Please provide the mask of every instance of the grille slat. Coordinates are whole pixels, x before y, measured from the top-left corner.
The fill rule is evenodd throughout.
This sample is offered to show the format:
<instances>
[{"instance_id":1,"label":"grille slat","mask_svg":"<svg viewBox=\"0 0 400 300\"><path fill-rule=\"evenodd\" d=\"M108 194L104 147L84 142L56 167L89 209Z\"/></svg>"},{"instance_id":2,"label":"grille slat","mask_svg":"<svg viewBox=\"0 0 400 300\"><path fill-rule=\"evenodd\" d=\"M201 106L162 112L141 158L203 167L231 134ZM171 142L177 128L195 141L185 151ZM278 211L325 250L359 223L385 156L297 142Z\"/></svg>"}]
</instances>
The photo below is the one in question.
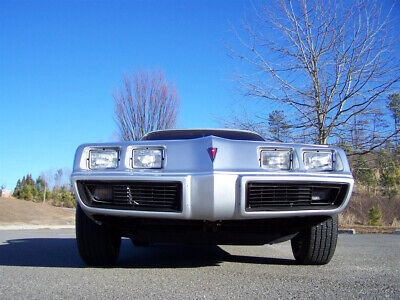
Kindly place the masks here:
<instances>
[{"instance_id":1,"label":"grille slat","mask_svg":"<svg viewBox=\"0 0 400 300\"><path fill-rule=\"evenodd\" d=\"M331 184L310 182L298 183L283 183L253 182L248 182L246 189L246 210L250 211L253 210L261 211L266 210L300 210L304 209L331 208L337 207L344 199L348 186L345 184Z\"/></svg>"},{"instance_id":2,"label":"grille slat","mask_svg":"<svg viewBox=\"0 0 400 300\"><path fill-rule=\"evenodd\" d=\"M182 183L178 182L148 182L142 181L130 182L93 182L87 181L79 183L86 188L86 196L88 204L97 207L138 210L157 211L163 211L180 212L182 208ZM96 188L111 189L113 195L107 199L96 199L94 196Z\"/></svg>"}]
</instances>

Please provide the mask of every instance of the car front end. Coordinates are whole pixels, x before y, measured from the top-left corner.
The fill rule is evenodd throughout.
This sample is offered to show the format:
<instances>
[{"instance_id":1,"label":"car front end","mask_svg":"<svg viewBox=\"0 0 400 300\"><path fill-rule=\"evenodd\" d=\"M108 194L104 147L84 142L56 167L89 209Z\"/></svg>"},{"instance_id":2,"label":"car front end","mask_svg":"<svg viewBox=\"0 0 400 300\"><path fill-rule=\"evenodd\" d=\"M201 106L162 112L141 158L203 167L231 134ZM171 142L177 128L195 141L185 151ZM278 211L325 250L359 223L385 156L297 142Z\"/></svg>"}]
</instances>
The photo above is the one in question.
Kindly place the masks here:
<instances>
[{"instance_id":1,"label":"car front end","mask_svg":"<svg viewBox=\"0 0 400 300\"><path fill-rule=\"evenodd\" d=\"M324 145L274 143L256 140L235 140L212 135L190 139L143 140L135 142L119 143L86 144L79 146L76 152L71 180L78 200L77 220L86 218L98 226L103 226L119 237L124 236L131 238L135 245L158 243L238 244L255 245L291 240L297 245L302 245L313 237L303 235L312 233L309 228L324 228L326 237L336 241L337 227L337 214L345 208L351 196L354 182L346 156L341 148ZM328 262L331 256L321 254L318 262ZM89 237L86 231L79 233L81 229L77 228L77 236ZM295 246L297 253L305 252L304 247ZM297 257L306 257L311 254L297 254Z\"/></svg>"},{"instance_id":2,"label":"car front end","mask_svg":"<svg viewBox=\"0 0 400 300\"><path fill-rule=\"evenodd\" d=\"M276 144L265 142L243 141L234 141L211 136L199 139L178 141L148 141L124 144L89 144L80 146L76 153L72 182L80 205L89 215L98 214L132 217L145 217L202 220L208 221L271 218L295 216L330 215L340 213L348 203L354 183L344 151L335 147L292 144ZM96 165L96 159L100 160L109 153L114 162L111 166ZM142 160L159 161L148 166L138 163L141 154ZM313 163L311 155L321 156L322 162L313 162L318 166L308 165ZM216 149L215 158L211 158L210 149Z\"/></svg>"}]
</instances>

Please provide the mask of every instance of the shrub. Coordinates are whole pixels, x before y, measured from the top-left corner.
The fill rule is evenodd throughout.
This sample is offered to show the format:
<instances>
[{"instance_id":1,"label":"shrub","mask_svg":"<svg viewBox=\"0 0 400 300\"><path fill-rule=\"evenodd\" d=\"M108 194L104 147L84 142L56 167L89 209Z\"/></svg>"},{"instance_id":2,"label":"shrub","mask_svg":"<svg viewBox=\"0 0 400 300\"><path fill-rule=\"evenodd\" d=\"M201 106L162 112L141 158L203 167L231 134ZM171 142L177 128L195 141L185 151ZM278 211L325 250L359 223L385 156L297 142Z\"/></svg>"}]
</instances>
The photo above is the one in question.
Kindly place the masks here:
<instances>
[{"instance_id":1,"label":"shrub","mask_svg":"<svg viewBox=\"0 0 400 300\"><path fill-rule=\"evenodd\" d=\"M379 204L376 206L372 207L369 211L369 225L374 226L380 226L382 225L381 221L382 217L382 213Z\"/></svg>"}]
</instances>

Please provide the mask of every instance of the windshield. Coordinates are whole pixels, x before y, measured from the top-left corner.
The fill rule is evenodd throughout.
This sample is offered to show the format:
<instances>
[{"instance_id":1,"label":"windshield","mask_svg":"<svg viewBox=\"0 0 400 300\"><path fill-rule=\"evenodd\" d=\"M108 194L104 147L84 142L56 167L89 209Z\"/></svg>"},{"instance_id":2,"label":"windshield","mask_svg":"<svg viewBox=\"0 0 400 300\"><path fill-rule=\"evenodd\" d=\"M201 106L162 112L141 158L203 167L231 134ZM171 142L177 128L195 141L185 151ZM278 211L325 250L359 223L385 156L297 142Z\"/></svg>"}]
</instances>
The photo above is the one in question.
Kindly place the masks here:
<instances>
[{"instance_id":1,"label":"windshield","mask_svg":"<svg viewBox=\"0 0 400 300\"><path fill-rule=\"evenodd\" d=\"M228 139L235 140L263 141L265 140L259 135L255 133L243 131L228 130L208 129L195 129L193 130L169 130L152 132L145 135L141 140L173 140L192 139L204 137L209 136L215 136Z\"/></svg>"}]
</instances>

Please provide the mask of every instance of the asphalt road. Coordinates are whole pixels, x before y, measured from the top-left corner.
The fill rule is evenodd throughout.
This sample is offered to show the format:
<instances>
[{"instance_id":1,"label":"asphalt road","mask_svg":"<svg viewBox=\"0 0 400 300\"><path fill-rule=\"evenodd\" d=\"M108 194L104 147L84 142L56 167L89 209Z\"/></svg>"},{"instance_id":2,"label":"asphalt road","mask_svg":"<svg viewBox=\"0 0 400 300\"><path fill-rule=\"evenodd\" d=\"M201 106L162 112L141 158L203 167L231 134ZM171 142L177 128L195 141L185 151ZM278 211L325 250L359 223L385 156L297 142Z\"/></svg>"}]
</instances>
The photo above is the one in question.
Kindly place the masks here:
<instances>
[{"instance_id":1,"label":"asphalt road","mask_svg":"<svg viewBox=\"0 0 400 300\"><path fill-rule=\"evenodd\" d=\"M251 298L337 298L379 298L384 297L400 299L400 235L340 235L336 253L332 261L327 266L299 266L294 263L289 243L266 246L239 247L235 246L206 247L170 246L154 246L146 248L136 248L127 240L123 240L121 254L117 266L113 268L86 268L78 256L73 230L40 230L2 231L0 233L0 298L5 299L26 298L33 299L56 298L100 298L104 299L123 298Z\"/></svg>"}]
</instances>

